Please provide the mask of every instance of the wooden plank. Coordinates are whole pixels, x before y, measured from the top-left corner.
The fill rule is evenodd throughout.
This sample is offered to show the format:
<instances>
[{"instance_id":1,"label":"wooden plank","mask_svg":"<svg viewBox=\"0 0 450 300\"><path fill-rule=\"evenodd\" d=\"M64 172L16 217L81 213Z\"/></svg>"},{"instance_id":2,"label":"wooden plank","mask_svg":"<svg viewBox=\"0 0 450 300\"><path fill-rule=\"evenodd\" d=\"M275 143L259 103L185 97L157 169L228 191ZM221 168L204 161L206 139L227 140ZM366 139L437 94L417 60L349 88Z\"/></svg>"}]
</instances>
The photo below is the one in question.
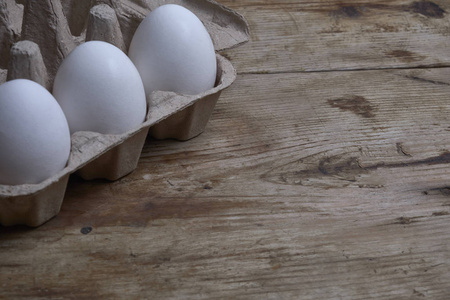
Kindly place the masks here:
<instances>
[{"instance_id":1,"label":"wooden plank","mask_svg":"<svg viewBox=\"0 0 450 300\"><path fill-rule=\"evenodd\" d=\"M445 299L450 294L450 230L449 166L450 128L449 120L450 68L427 69L240 75L233 86L224 93L204 134L188 142L147 140L138 169L128 177L113 183L101 181L85 182L72 177L60 215L38 229L0 228L0 295L6 299L92 298L223 299L423 299Z\"/></svg>"},{"instance_id":2,"label":"wooden plank","mask_svg":"<svg viewBox=\"0 0 450 300\"><path fill-rule=\"evenodd\" d=\"M259 1L247 0L235 2L223 0L219 2L234 8L246 17L250 25L251 41L242 47L226 51L226 55L231 58L240 73L261 73L336 70L378 69L391 68L449 66L450 58L448 50L450 46L450 2L445 0L435 1L409 1L401 0L385 1L381 0L309 1Z\"/></svg>"}]
</instances>

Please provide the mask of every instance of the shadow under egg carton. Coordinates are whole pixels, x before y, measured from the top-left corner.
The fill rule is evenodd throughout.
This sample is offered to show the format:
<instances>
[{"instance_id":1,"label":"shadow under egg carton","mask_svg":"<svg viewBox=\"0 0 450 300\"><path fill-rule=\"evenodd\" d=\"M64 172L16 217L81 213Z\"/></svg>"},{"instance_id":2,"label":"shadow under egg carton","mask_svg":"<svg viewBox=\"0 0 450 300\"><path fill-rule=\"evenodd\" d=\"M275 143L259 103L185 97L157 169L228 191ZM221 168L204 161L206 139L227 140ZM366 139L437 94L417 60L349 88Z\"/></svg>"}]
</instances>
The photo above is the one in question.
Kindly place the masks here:
<instances>
[{"instance_id":1,"label":"shadow under egg carton","mask_svg":"<svg viewBox=\"0 0 450 300\"><path fill-rule=\"evenodd\" d=\"M6 4L0 4L0 20L11 35L0 36L1 47L10 45L11 49L8 58L8 79L25 78L33 80L50 89L58 67L64 58L76 45L89 40L102 40L111 43L124 50L128 47L134 32L142 19L152 10L161 5L171 3L182 5L194 12L202 21L213 39L216 51L224 50L245 43L249 38L247 22L239 14L213 1L207 0L178 1L126 0L44 0L40 1L22 0L6 0ZM6 226L21 224L32 226L39 226L58 214L61 207L70 174L75 172L85 179L103 178L110 180L116 180L132 172L136 167L146 138L149 133L157 139L173 138L180 140L188 140L203 132L222 90L230 86L236 78L236 73L231 63L220 54L216 54L217 62L217 76L215 88L197 95L182 95L171 92L157 91L148 96L148 109L146 120L139 127L120 135L106 135L93 132L76 132L71 136L72 147L67 166L57 174L38 184L27 184L14 186L0 185L0 224ZM5 65L4 58L0 62L0 69ZM23 30L17 33L19 27Z\"/></svg>"}]
</instances>

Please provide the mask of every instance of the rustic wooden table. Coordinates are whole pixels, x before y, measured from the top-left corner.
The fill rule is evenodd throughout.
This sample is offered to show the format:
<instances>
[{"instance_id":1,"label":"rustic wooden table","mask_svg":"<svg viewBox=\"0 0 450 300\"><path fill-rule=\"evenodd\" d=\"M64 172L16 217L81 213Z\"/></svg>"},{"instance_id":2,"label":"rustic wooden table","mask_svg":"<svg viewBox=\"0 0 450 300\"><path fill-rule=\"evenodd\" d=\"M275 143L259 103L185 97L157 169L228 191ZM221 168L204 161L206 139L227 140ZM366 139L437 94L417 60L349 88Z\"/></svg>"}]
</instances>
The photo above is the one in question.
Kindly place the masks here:
<instances>
[{"instance_id":1,"label":"rustic wooden table","mask_svg":"<svg viewBox=\"0 0 450 300\"><path fill-rule=\"evenodd\" d=\"M224 4L243 14L249 22L252 41L241 47L225 52L240 73L235 84L223 93L205 133L189 142L147 140L137 171L113 184L103 181L85 182L75 177L71 179L61 214L36 230L23 227L0 228L0 298L67 299L93 298L154 299L371 299L450 299L450 1L373 0L300 0L296 1L222 0Z\"/></svg>"}]
</instances>

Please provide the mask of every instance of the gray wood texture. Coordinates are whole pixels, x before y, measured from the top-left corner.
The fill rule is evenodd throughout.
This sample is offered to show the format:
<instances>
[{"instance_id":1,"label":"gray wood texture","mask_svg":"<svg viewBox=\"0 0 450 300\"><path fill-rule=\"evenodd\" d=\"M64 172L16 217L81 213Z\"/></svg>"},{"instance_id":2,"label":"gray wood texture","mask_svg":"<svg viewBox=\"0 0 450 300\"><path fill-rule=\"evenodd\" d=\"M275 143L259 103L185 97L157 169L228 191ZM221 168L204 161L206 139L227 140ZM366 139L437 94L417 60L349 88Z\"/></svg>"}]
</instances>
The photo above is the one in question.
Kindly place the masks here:
<instances>
[{"instance_id":1,"label":"gray wood texture","mask_svg":"<svg viewBox=\"0 0 450 300\"><path fill-rule=\"evenodd\" d=\"M0 227L0 299L115 299L449 299L450 288L450 1L298 1L230 0L220 2L242 13L251 25L252 41L245 45L225 52L236 67L239 75L234 85L222 94L205 133L187 142L147 140L137 171L113 183L71 178L61 214L37 229Z\"/></svg>"}]
</instances>

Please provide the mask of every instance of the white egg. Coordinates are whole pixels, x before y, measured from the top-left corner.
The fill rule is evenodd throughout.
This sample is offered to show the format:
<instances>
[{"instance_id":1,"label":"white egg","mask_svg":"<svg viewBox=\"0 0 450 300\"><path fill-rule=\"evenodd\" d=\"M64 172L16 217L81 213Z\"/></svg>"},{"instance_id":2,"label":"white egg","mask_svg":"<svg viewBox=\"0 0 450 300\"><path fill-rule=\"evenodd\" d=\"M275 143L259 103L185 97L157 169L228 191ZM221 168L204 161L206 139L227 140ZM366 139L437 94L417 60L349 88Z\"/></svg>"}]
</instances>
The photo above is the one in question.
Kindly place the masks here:
<instances>
[{"instance_id":1,"label":"white egg","mask_svg":"<svg viewBox=\"0 0 450 300\"><path fill-rule=\"evenodd\" d=\"M71 144L69 128L63 112L54 97L42 86L32 81L23 79L18 79L4 83L0 87L0 184L9 185L15 185L28 183L36 184L54 175L64 168L69 157Z\"/></svg>"},{"instance_id":2,"label":"white egg","mask_svg":"<svg viewBox=\"0 0 450 300\"><path fill-rule=\"evenodd\" d=\"M198 94L214 87L217 69L216 57L212 40L202 22L189 10L181 6L173 4L168 4L159 7L154 10L142 21L134 35L130 46L128 55L135 64L141 75L147 95L156 90L171 91L183 94Z\"/></svg>"},{"instance_id":3,"label":"white egg","mask_svg":"<svg viewBox=\"0 0 450 300\"><path fill-rule=\"evenodd\" d=\"M106 134L120 134L137 127L144 121L146 113L146 99L144 87L138 71L130 59L118 48L109 43L98 41L91 41L80 45L76 48L65 58L56 75L53 90L53 94L65 113L72 133L78 131L91 131Z\"/></svg>"}]
</instances>

